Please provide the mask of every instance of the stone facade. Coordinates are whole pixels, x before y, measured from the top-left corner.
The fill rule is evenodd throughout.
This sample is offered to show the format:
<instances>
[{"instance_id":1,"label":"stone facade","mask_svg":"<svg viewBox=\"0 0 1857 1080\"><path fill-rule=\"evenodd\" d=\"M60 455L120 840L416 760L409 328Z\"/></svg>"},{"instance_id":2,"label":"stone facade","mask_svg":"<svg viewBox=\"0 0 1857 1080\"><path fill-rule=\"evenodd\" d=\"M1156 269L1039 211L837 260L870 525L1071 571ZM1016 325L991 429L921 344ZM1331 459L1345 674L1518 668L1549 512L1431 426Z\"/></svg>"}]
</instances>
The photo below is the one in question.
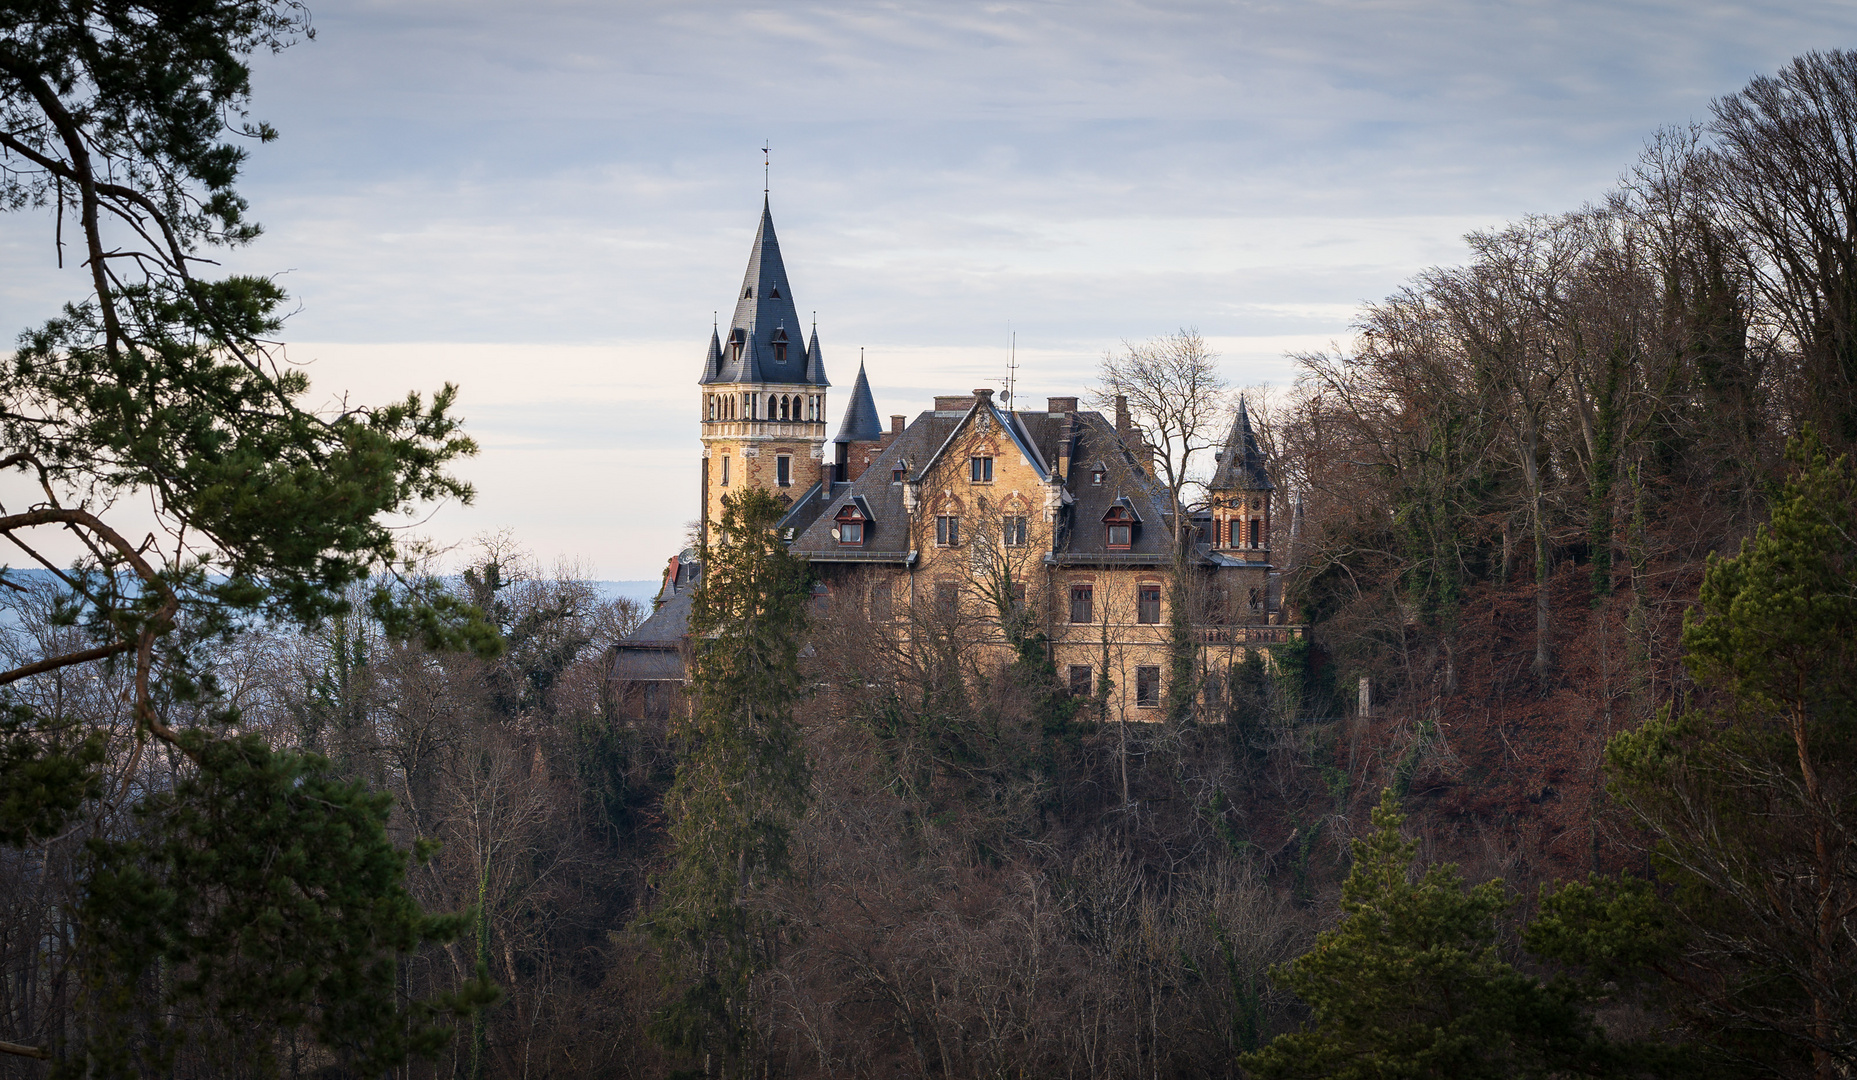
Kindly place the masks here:
<instances>
[{"instance_id":1,"label":"stone facade","mask_svg":"<svg viewBox=\"0 0 1857 1080\"><path fill-rule=\"evenodd\" d=\"M1114 419L1079 407L1078 397L1050 397L1044 409L1002 409L988 389L936 398L931 409L881 425L862 364L836 438L825 442L826 387L816 328L803 355L788 351L786 326L796 319L770 216L765 207L728 339L714 332L700 381L703 527L721 518L721 497L753 486L771 491L789 508L778 529L818 572L818 610L856 616L899 650L950 640L1009 661L1013 635L1043 635L1061 680L1099 705L1106 720L1159 718L1177 598L1203 675L1206 714L1217 714L1218 675L1253 650L1287 642L1302 632L1285 621L1273 557L1272 482L1242 402L1209 483L1207 502L1178 521L1168 493L1152 475L1152 452L1119 400ZM680 647L700 570L689 551L672 560L653 616L618 648L613 668L614 696L623 714L660 719L681 676Z\"/></svg>"}]
</instances>

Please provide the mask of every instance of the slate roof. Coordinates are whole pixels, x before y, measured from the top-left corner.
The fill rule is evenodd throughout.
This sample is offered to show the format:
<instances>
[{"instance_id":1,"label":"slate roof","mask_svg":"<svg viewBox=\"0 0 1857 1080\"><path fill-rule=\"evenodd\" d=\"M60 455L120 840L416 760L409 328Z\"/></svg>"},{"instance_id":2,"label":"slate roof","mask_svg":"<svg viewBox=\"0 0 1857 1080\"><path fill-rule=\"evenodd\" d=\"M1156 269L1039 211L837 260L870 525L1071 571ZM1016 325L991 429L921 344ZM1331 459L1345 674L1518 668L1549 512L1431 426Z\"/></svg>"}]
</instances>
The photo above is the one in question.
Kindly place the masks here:
<instances>
[{"instance_id":1,"label":"slate roof","mask_svg":"<svg viewBox=\"0 0 1857 1080\"><path fill-rule=\"evenodd\" d=\"M801 349L802 329L766 200L764 206L732 318L730 335L712 335L711 349L700 384L739 382L828 386L815 328L810 344ZM785 362L777 360L776 343L785 342ZM741 345L740 358L735 358L735 343Z\"/></svg>"},{"instance_id":2,"label":"slate roof","mask_svg":"<svg viewBox=\"0 0 1857 1080\"><path fill-rule=\"evenodd\" d=\"M1031 462L1042 479L1050 477L1071 414L1076 424L1070 430L1073 467L1064 487L1073 499L1057 528L1056 549L1050 557L1060 564L1158 564L1168 560L1171 540L1166 491L1144 472L1109 422L1099 413L1008 412L979 400L960 412L922 412L868 467L857 481L818 487L791 510L781 526L796 529L791 549L818 562L913 562L906 526L903 483L891 479L898 466L915 480L941 456L955 434L984 408ZM1126 499L1141 520L1131 549L1109 552L1102 517L1118 499ZM861 548L840 548L829 532L841 507L857 498L867 507L866 543ZM1102 485L1093 484L1094 465L1104 465ZM1043 492L1026 492L1036 507L1043 508Z\"/></svg>"},{"instance_id":3,"label":"slate roof","mask_svg":"<svg viewBox=\"0 0 1857 1080\"><path fill-rule=\"evenodd\" d=\"M833 438L833 443L874 442L880 440L883 434L882 423L877 410L862 361L838 434Z\"/></svg>"},{"instance_id":4,"label":"slate roof","mask_svg":"<svg viewBox=\"0 0 1857 1080\"><path fill-rule=\"evenodd\" d=\"M665 574L665 580L654 600L655 611L615 647L613 663L608 678L624 680L682 680L684 676L681 648L688 631L694 596L701 577L701 566L687 550L678 558L676 572Z\"/></svg>"},{"instance_id":5,"label":"slate roof","mask_svg":"<svg viewBox=\"0 0 1857 1080\"><path fill-rule=\"evenodd\" d=\"M1144 471L1129 447L1117 436L1112 422L1097 412L1079 412L1070 475L1066 486L1074 500L1069 509L1067 528L1051 558L1060 565L1120 564L1158 565L1169 561L1172 541L1167 490ZM1139 519L1129 550L1109 550L1103 520L1112 506L1123 499ZM1104 479L1099 485L1093 480L1099 465Z\"/></svg>"},{"instance_id":6,"label":"slate roof","mask_svg":"<svg viewBox=\"0 0 1857 1080\"><path fill-rule=\"evenodd\" d=\"M1209 490L1233 490L1266 491L1275 490L1266 470L1264 457L1259 448L1248 415L1247 405L1242 396L1231 432L1224 446L1217 454L1217 466L1207 486Z\"/></svg>"},{"instance_id":7,"label":"slate roof","mask_svg":"<svg viewBox=\"0 0 1857 1080\"><path fill-rule=\"evenodd\" d=\"M813 523L823 506L822 495L826 487L822 481L813 484L793 502L781 519L776 523L775 530L779 536L797 536ZM829 499L829 491L823 497Z\"/></svg>"}]
</instances>

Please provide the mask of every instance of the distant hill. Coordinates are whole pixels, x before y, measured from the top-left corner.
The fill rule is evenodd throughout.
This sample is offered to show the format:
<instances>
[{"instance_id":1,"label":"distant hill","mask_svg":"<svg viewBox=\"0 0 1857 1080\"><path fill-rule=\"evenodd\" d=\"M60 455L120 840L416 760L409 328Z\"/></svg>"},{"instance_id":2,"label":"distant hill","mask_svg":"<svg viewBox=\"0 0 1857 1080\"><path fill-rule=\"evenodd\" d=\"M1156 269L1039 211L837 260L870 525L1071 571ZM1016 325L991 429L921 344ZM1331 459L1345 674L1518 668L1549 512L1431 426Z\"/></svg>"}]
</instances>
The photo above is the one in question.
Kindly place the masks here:
<instances>
[{"instance_id":1,"label":"distant hill","mask_svg":"<svg viewBox=\"0 0 1857 1080\"><path fill-rule=\"evenodd\" d=\"M613 599L624 597L648 604L656 594L661 585L659 579L645 580L595 581L591 585L599 589L604 596Z\"/></svg>"}]
</instances>

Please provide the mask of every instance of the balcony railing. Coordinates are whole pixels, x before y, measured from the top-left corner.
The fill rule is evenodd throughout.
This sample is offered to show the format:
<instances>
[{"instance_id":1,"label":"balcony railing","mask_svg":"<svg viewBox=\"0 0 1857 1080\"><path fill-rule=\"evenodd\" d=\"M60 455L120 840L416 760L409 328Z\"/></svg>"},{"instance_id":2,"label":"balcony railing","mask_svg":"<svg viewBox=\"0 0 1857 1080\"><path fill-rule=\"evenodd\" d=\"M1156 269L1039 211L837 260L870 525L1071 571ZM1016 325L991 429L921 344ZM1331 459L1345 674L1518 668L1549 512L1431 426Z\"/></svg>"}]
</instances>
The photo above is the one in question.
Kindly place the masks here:
<instances>
[{"instance_id":1,"label":"balcony railing","mask_svg":"<svg viewBox=\"0 0 1857 1080\"><path fill-rule=\"evenodd\" d=\"M1209 645L1249 645L1286 644L1302 637L1306 628L1300 625L1282 626L1203 625L1193 628L1198 643Z\"/></svg>"}]
</instances>

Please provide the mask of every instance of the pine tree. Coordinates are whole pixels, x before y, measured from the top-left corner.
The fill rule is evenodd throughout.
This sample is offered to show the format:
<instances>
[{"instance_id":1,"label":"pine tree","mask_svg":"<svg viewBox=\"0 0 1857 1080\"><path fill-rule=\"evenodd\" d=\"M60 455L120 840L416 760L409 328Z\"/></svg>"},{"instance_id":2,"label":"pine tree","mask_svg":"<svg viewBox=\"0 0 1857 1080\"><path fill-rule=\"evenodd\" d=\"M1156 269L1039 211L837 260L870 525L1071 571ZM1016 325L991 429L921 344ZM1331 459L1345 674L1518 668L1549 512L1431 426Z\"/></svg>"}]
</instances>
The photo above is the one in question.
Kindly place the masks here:
<instances>
[{"instance_id":1,"label":"pine tree","mask_svg":"<svg viewBox=\"0 0 1857 1080\"><path fill-rule=\"evenodd\" d=\"M1846 457L1834 460L1809 428L1788 446L1794 470L1773 505L1771 520L1731 558L1711 558L1696 607L1685 621L1686 662L1702 691L1689 709L1670 710L1607 745L1613 794L1656 836L1658 875L1674 885L1674 913L1689 932L1683 1013L1731 1056L1770 1070L1791 1057L1822 1078L1846 1076L1857 1068L1857 712L1857 480Z\"/></svg>"},{"instance_id":2,"label":"pine tree","mask_svg":"<svg viewBox=\"0 0 1857 1080\"><path fill-rule=\"evenodd\" d=\"M476 448L450 413L454 388L371 407L308 408L308 378L276 348L288 299L272 277L206 278L206 248L244 246L260 234L236 185L247 150L277 133L249 119L250 57L312 36L306 10L295 0L31 0L0 6L0 210L43 211L45 240L84 292L56 317L24 333L0 373L0 468L27 474L26 497L0 509L0 536L62 586L57 619L75 630L66 649L0 671L0 687L91 665L119 668L130 686L119 717L91 718L89 731L31 708L29 696L0 689L0 842L25 843L87 825L100 832L73 916L92 989L63 1046L0 1049L79 1062L90 1076L151 1069L178 1045L238 1042L248 1074L260 1072L273 1045L304 1030L347 1066L374 1074L437 1046L432 1009L471 1002L408 1004L394 986L399 955L457 932L456 920L425 916L403 890L410 853L392 847L379 798L333 778L327 762L227 733L237 714L219 694L206 645L229 643L253 622L305 625L347 613L358 593L389 635L494 655L502 643L474 609L422 574L391 519L433 499L471 497L447 467ZM170 788L135 774L149 739L168 751L179 775ZM104 793L137 794L135 828L101 827ZM48 532L76 538L85 554L68 566L43 554ZM96 732L122 720L135 748L111 757ZM123 506L147 507L157 532L144 519L121 520Z\"/></svg>"},{"instance_id":3,"label":"pine tree","mask_svg":"<svg viewBox=\"0 0 1857 1080\"><path fill-rule=\"evenodd\" d=\"M809 569L789 553L772 529L784 510L765 490L752 489L724 499L719 543L703 548L703 580L694 599L691 622L690 713L672 727L680 761L665 803L671 846L668 869L659 883L661 900L645 924L666 955L679 993L654 1021L653 1035L668 1048L701 1058L705 1074L745 1075L753 1058L753 978L766 964L770 927L752 906L756 889L788 873L788 839L807 802L810 774L793 710L803 694L797 655L807 616Z\"/></svg>"},{"instance_id":4,"label":"pine tree","mask_svg":"<svg viewBox=\"0 0 1857 1080\"><path fill-rule=\"evenodd\" d=\"M1498 917L1512 905L1498 879L1467 889L1455 865L1433 865L1414 881L1413 863L1418 844L1399 835L1403 817L1390 790L1373 813L1374 833L1353 843L1354 866L1342 889L1342 924L1319 935L1313 950L1271 973L1310 1005L1314 1020L1301 1031L1280 1036L1261 1051L1240 1056L1240 1063L1255 1076L1273 1078L1323 1077L1338 1080L1433 1077L1457 1080L1608 1073L1619 1059L1580 1006L1578 991L1569 984L1546 984L1501 959Z\"/></svg>"}]
</instances>

